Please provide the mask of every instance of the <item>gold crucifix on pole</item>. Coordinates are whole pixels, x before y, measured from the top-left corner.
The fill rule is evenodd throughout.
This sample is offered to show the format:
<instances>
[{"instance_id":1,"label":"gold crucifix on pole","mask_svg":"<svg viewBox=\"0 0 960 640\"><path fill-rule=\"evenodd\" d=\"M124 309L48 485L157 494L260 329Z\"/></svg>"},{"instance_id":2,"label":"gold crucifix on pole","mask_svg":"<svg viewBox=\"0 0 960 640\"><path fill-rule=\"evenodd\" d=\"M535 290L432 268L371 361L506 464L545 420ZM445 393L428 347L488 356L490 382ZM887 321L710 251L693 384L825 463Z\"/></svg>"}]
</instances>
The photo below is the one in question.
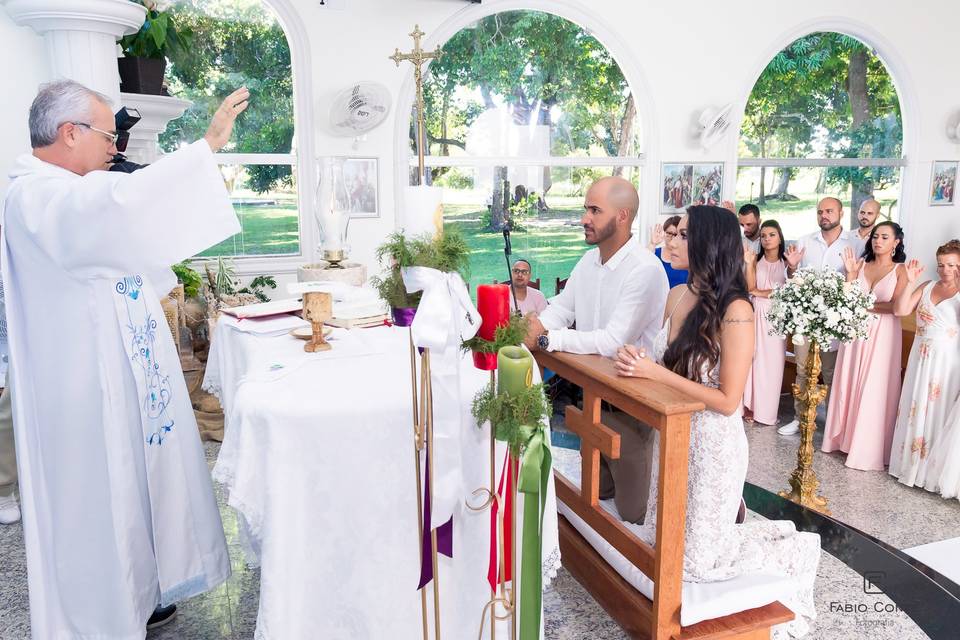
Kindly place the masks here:
<instances>
[{"instance_id":1,"label":"gold crucifix on pole","mask_svg":"<svg viewBox=\"0 0 960 640\"><path fill-rule=\"evenodd\" d=\"M423 86L422 65L432 59L440 59L444 53L439 48L434 51L424 51L421 47L421 38L425 35L416 24L414 31L409 34L414 40L414 49L409 53L401 53L399 48L395 48L395 53L389 57L399 68L401 61L410 61L414 66L416 89L417 121L417 143L419 179L419 184L423 185L425 181L425 152L426 142L424 122Z\"/></svg>"}]
</instances>

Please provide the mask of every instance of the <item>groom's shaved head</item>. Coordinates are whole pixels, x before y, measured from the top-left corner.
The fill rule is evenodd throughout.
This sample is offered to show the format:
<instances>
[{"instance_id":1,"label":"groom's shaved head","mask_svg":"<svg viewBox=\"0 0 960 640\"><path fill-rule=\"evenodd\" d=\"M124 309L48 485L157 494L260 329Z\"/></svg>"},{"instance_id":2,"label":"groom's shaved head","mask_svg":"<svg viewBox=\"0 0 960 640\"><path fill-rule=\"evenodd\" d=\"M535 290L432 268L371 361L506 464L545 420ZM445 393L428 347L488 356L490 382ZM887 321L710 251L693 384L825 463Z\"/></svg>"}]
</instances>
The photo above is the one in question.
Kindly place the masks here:
<instances>
[{"instance_id":1,"label":"groom's shaved head","mask_svg":"<svg viewBox=\"0 0 960 640\"><path fill-rule=\"evenodd\" d=\"M610 205L617 209L625 209L629 214L629 220L631 225L637 214L639 207L639 198L636 188L627 180L618 176L608 176L596 181L590 189L599 189L605 196Z\"/></svg>"}]
</instances>

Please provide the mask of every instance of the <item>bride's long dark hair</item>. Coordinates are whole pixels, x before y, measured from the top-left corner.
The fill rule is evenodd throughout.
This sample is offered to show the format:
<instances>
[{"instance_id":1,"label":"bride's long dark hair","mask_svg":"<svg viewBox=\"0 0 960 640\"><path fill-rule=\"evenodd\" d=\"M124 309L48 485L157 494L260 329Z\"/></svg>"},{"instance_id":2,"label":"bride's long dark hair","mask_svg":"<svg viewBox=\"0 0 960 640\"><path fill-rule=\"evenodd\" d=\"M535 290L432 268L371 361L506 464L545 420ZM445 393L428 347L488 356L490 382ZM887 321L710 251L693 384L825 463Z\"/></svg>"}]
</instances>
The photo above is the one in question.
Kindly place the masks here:
<instances>
[{"instance_id":1,"label":"bride's long dark hair","mask_svg":"<svg viewBox=\"0 0 960 640\"><path fill-rule=\"evenodd\" d=\"M713 206L693 206L688 208L687 244L689 269L688 287L698 296L698 301L687 316L677 336L669 346L663 357L664 365L669 369L691 380L699 381L703 371L712 371L720 357L720 332L722 320L728 306L737 299L749 300L743 268L743 242L737 217L726 209Z\"/></svg>"}]
</instances>

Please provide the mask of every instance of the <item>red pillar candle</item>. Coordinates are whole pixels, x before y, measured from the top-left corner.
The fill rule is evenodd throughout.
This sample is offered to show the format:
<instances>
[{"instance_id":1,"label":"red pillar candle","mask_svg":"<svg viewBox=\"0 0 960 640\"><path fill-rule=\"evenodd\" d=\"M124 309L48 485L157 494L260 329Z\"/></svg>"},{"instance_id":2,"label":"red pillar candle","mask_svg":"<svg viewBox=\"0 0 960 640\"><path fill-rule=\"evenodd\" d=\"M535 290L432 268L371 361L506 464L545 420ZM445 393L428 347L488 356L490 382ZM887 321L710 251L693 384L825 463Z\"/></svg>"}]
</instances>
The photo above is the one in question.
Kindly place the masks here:
<instances>
[{"instance_id":1,"label":"red pillar candle","mask_svg":"<svg viewBox=\"0 0 960 640\"><path fill-rule=\"evenodd\" d=\"M477 289L477 308L481 316L482 322L479 332L480 338L490 341L494 340L496 328L509 324L510 309L509 286L501 284L480 284Z\"/></svg>"}]
</instances>

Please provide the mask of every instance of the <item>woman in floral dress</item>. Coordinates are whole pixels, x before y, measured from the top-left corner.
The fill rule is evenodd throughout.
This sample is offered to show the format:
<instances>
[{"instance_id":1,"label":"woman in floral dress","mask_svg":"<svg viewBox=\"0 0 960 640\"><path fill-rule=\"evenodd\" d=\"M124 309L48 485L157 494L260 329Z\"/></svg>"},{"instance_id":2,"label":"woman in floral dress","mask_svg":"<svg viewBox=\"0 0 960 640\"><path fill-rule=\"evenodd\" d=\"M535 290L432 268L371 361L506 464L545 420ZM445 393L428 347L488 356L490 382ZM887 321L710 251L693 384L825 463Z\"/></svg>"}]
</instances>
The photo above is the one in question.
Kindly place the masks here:
<instances>
[{"instance_id":1,"label":"woman in floral dress","mask_svg":"<svg viewBox=\"0 0 960 640\"><path fill-rule=\"evenodd\" d=\"M915 286L924 267L915 259L906 264L907 287L897 299L894 309L896 315L905 316L916 311L917 332L909 358L900 401L890 460L889 473L908 486L919 486L931 491L941 490L940 476L947 462L950 449L945 443L948 432L957 441L952 458L958 459L949 467L960 466L960 429L956 425L958 418L949 419L951 410L957 405L960 394L960 296L958 292L958 270L960 263L960 241L953 240L937 249L937 281L927 281ZM951 495L956 495L958 482L954 480Z\"/></svg>"}]
</instances>

